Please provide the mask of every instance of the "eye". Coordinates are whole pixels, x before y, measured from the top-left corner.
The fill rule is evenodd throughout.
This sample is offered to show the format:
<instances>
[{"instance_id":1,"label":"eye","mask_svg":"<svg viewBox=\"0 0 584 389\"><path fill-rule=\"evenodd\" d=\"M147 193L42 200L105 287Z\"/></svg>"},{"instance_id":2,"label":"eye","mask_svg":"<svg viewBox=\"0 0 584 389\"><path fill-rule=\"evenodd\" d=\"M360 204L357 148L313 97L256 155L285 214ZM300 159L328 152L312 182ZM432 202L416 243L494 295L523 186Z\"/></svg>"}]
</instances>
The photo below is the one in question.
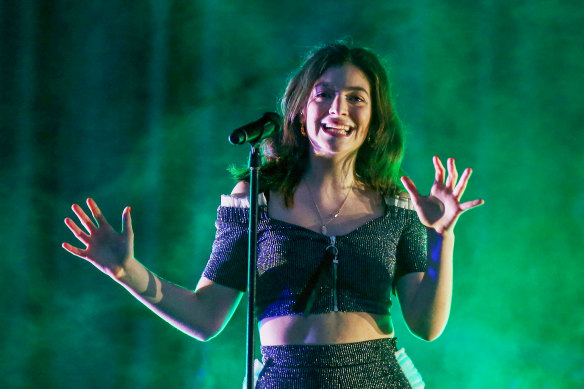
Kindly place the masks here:
<instances>
[{"instance_id":1,"label":"eye","mask_svg":"<svg viewBox=\"0 0 584 389\"><path fill-rule=\"evenodd\" d=\"M352 102L359 103L364 103L365 101L365 99L358 95L349 95L347 99Z\"/></svg>"},{"instance_id":2,"label":"eye","mask_svg":"<svg viewBox=\"0 0 584 389\"><path fill-rule=\"evenodd\" d=\"M326 91L318 91L315 93L315 97L321 99L327 99L332 97L332 95L330 92Z\"/></svg>"}]
</instances>

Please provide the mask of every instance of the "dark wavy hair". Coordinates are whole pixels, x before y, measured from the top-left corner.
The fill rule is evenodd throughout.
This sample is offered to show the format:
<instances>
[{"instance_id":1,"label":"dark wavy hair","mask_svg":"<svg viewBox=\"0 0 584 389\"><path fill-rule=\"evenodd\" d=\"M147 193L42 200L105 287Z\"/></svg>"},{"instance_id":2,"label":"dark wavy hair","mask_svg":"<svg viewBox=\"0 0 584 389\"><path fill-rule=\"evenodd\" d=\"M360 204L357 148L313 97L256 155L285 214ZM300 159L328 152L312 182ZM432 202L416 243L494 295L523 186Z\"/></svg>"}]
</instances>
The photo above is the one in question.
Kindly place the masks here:
<instances>
[{"instance_id":1,"label":"dark wavy hair","mask_svg":"<svg viewBox=\"0 0 584 389\"><path fill-rule=\"evenodd\" d=\"M301 113L306 105L314 84L329 68L342 66L348 63L358 67L366 76L370 85L372 100L372 115L366 140L358 150L355 163L355 177L358 182L383 195L393 195L399 192L399 176L404 147L402 126L393 106L387 72L374 53L364 48L352 48L343 43L335 42L318 48L310 54L298 72L290 79L281 102L283 121L282 130L262 143L263 159L260 170L261 176L260 191L273 190L280 192L287 207L293 206L294 193L308 166L309 141L301 132ZM249 180L249 172L241 168L230 168L235 180Z\"/></svg>"}]
</instances>

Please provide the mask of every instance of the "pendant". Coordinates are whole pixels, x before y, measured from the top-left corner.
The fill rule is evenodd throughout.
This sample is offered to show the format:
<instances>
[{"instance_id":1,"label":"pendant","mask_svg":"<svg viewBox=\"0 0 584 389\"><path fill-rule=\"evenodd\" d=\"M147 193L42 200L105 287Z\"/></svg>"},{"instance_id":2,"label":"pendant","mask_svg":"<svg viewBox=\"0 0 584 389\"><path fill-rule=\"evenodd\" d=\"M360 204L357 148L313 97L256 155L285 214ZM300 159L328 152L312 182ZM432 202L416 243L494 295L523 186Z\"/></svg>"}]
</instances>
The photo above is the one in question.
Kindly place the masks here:
<instances>
[{"instance_id":1,"label":"pendant","mask_svg":"<svg viewBox=\"0 0 584 389\"><path fill-rule=\"evenodd\" d=\"M323 235L327 235L328 230L327 230L326 226L322 225L324 226L321 226L321 231Z\"/></svg>"}]
</instances>

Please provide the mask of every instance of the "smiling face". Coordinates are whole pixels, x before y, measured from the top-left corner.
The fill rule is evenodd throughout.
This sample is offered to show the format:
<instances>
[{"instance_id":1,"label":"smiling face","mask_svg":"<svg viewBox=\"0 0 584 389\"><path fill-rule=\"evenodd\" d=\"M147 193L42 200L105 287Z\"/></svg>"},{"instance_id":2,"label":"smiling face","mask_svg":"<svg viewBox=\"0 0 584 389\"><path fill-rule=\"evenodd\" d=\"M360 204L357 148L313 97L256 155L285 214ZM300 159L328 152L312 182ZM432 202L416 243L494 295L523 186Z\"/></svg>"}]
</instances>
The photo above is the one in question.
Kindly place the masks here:
<instances>
[{"instance_id":1,"label":"smiling face","mask_svg":"<svg viewBox=\"0 0 584 389\"><path fill-rule=\"evenodd\" d=\"M370 84L364 73L357 66L347 63L342 66L329 68L314 84L307 102L303 119L312 150L315 155L329 157L354 155L366 139L371 119L372 106Z\"/></svg>"}]
</instances>

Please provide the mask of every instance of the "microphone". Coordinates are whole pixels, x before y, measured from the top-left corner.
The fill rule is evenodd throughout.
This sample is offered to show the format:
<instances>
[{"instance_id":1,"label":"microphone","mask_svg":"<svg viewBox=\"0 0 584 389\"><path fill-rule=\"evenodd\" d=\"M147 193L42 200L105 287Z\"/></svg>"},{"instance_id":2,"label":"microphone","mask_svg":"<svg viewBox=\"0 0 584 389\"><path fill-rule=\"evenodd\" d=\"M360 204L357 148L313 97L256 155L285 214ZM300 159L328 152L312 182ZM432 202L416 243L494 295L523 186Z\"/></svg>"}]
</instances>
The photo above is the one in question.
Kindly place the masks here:
<instances>
[{"instance_id":1,"label":"microphone","mask_svg":"<svg viewBox=\"0 0 584 389\"><path fill-rule=\"evenodd\" d=\"M270 136L274 131L278 131L282 124L282 120L280 116L274 112L266 112L261 118L253 122L247 124L233 131L229 137L229 142L235 145L242 144L246 142L253 144Z\"/></svg>"}]
</instances>

